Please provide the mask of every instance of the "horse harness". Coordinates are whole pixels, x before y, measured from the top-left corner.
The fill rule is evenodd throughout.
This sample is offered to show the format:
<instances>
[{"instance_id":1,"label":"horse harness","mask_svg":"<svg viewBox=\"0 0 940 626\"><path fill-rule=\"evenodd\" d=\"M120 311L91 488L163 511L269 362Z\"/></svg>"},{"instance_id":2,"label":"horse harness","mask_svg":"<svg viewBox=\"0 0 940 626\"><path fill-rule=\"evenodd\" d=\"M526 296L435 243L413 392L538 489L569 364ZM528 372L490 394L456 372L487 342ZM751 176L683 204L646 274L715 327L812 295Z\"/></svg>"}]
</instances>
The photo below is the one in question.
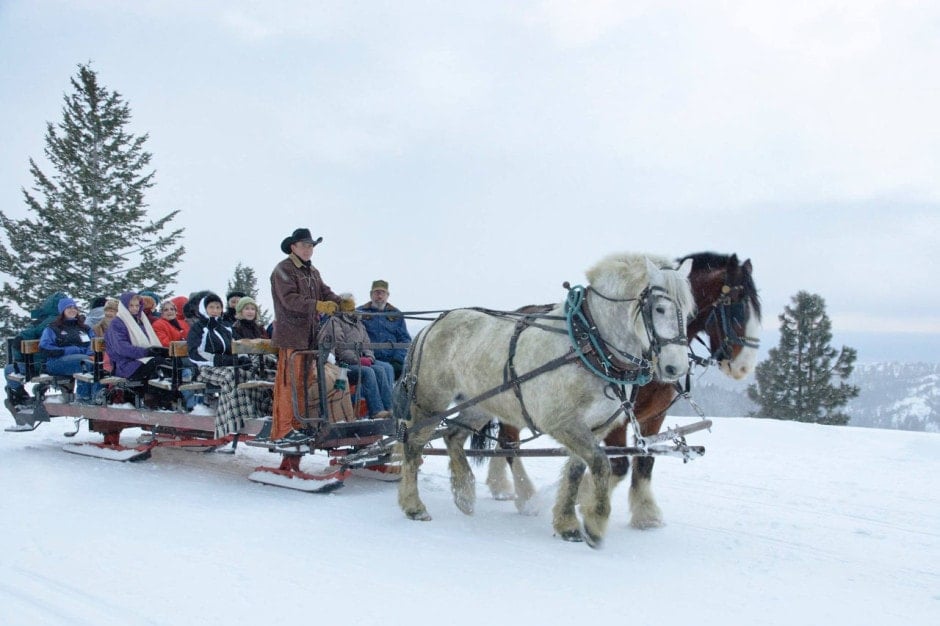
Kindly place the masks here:
<instances>
[{"instance_id":1,"label":"horse harness","mask_svg":"<svg viewBox=\"0 0 940 626\"><path fill-rule=\"evenodd\" d=\"M612 392L621 405L607 420L592 429L596 432L605 429L624 412L634 422L633 406L640 386L652 381L652 369L663 346L673 343L686 343L685 323L677 306L679 332L674 338L660 338L652 321L653 302L659 298L668 298L663 288L648 285L637 298L615 299L604 295L592 287L571 286L565 281L564 286L568 291L564 317L547 315L554 305L533 307L531 312L508 312L477 308L471 309L498 317L518 317L509 345L502 384L440 412L428 416L415 427L438 420L444 423L467 428L467 426L448 418L464 409L511 389L519 402L522 417L533 436L525 441L533 439L541 435L526 407L522 391L522 384L540 375L571 362L577 362L590 372L608 383L605 393ZM586 295L589 291L610 302L624 302L639 301L636 315L642 315L650 345L650 354L637 357L617 348L616 353L601 335L588 306ZM573 345L564 354L524 374L518 374L514 364L519 338L526 329L534 327L542 330L568 335ZM416 402L417 371L403 384L410 385L409 401ZM566 329L539 323L538 320L562 320L566 321ZM399 437L404 441L408 436L404 430ZM444 311L436 321L441 319L450 311ZM632 387L629 396L625 390L628 385Z\"/></svg>"},{"instance_id":2,"label":"horse harness","mask_svg":"<svg viewBox=\"0 0 940 626\"><path fill-rule=\"evenodd\" d=\"M734 346L750 347L755 349L759 347L759 338L745 335L739 335L734 328L734 322L743 319L746 303L740 294L745 290L743 285L731 286L726 283L722 286L720 295L711 306L711 310L704 324L704 331L713 326L717 327L721 338L719 345L715 350L710 350L710 359L714 361L731 360ZM696 334L696 339L704 345L704 341Z\"/></svg>"}]
</instances>

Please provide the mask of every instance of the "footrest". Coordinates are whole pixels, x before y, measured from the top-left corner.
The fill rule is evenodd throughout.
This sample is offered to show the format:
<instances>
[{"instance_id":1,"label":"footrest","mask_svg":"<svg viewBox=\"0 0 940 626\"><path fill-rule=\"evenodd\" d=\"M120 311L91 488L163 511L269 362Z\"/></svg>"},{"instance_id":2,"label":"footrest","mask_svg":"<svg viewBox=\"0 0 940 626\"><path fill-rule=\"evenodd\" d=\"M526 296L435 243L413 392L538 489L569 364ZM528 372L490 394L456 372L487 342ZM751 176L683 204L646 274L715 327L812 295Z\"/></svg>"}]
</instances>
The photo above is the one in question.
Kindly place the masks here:
<instances>
[{"instance_id":1,"label":"footrest","mask_svg":"<svg viewBox=\"0 0 940 626\"><path fill-rule=\"evenodd\" d=\"M205 383L199 382L183 383L177 388L181 391L189 391L204 390L206 387Z\"/></svg>"},{"instance_id":2,"label":"footrest","mask_svg":"<svg viewBox=\"0 0 940 626\"><path fill-rule=\"evenodd\" d=\"M90 373L73 373L73 378L77 380L90 383L94 383L94 375Z\"/></svg>"},{"instance_id":3,"label":"footrest","mask_svg":"<svg viewBox=\"0 0 940 626\"><path fill-rule=\"evenodd\" d=\"M39 384L42 383L51 383L55 380L53 376L46 374L41 374L31 378L30 382Z\"/></svg>"},{"instance_id":4,"label":"footrest","mask_svg":"<svg viewBox=\"0 0 940 626\"><path fill-rule=\"evenodd\" d=\"M12 373L7 376L8 380L19 382L25 382L26 378L25 375L16 373Z\"/></svg>"},{"instance_id":5,"label":"footrest","mask_svg":"<svg viewBox=\"0 0 940 626\"><path fill-rule=\"evenodd\" d=\"M101 379L99 382L106 385L125 385L129 382L126 378L115 376L109 376Z\"/></svg>"},{"instance_id":6,"label":"footrest","mask_svg":"<svg viewBox=\"0 0 940 626\"><path fill-rule=\"evenodd\" d=\"M157 388L169 391L172 390L172 381L164 379L153 379L149 381L149 385Z\"/></svg>"}]
</instances>

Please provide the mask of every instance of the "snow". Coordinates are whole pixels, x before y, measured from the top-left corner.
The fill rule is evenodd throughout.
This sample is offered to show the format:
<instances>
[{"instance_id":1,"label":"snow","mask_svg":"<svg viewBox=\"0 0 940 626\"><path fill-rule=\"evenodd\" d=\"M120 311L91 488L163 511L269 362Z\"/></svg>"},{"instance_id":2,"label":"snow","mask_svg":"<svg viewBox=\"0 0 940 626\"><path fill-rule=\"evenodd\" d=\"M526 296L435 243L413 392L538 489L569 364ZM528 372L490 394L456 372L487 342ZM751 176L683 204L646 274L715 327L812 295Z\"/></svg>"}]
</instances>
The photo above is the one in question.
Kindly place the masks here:
<instances>
[{"instance_id":1,"label":"snow","mask_svg":"<svg viewBox=\"0 0 940 626\"><path fill-rule=\"evenodd\" d=\"M630 527L626 487L615 492L611 525L601 550L553 538L550 513L562 458L534 458L524 460L539 489L535 516L520 516L511 502L492 500L483 482L485 467L478 468L477 514L466 517L452 504L445 457L427 457L418 482L433 521L407 521L396 504L397 484L352 476L335 494L309 494L252 483L245 479L258 464L276 465L280 457L256 448L239 447L235 456L158 448L147 462L119 463L62 453L65 443L99 440L84 429L73 439L62 438L72 421L60 418L29 433L0 433L4 528L0 542L0 621L4 624L250 624L272 623L433 624L556 624L574 622L673 624L891 624L924 625L940 623L940 434L851 428L740 418L715 418L712 431L690 435L688 443L706 445L706 456L687 464L672 458L657 459L653 485L667 524L644 532ZM312 472L325 457L306 458L301 468ZM132 445L139 431L128 430L122 442ZM4 415L0 428L14 423Z\"/></svg>"}]
</instances>

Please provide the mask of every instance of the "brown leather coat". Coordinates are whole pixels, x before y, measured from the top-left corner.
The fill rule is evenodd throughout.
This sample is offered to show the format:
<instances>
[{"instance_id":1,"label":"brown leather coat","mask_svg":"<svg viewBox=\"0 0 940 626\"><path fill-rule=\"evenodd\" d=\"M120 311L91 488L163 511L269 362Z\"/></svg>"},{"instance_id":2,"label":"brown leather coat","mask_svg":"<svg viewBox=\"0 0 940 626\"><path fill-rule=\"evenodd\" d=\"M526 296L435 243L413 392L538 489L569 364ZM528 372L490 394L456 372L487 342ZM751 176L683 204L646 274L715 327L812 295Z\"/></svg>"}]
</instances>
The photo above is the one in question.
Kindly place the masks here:
<instances>
[{"instance_id":1,"label":"brown leather coat","mask_svg":"<svg viewBox=\"0 0 940 626\"><path fill-rule=\"evenodd\" d=\"M306 265L292 254L276 265L270 279L275 318L272 345L278 348L303 349L313 349L316 345L318 318L316 306L318 300L327 300L339 303L340 299L322 279L318 270L311 265Z\"/></svg>"}]
</instances>

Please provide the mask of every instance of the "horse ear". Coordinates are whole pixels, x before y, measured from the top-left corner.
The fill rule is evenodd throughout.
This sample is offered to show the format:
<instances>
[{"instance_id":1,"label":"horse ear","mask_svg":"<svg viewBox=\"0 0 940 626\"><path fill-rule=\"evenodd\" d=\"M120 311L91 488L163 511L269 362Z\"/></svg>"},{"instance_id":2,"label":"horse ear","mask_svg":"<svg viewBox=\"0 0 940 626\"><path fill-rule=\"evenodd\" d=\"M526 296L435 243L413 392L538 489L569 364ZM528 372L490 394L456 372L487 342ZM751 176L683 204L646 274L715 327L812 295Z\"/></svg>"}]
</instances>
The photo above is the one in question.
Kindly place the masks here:
<instances>
[{"instance_id":1,"label":"horse ear","mask_svg":"<svg viewBox=\"0 0 940 626\"><path fill-rule=\"evenodd\" d=\"M679 267L677 271L682 277L688 278L690 274L692 269L693 261L691 258L687 258Z\"/></svg>"},{"instance_id":2,"label":"horse ear","mask_svg":"<svg viewBox=\"0 0 940 626\"><path fill-rule=\"evenodd\" d=\"M648 281L652 282L655 278L659 276L660 271L661 271L659 267L651 261L648 257L644 257L646 265L647 273L647 277Z\"/></svg>"},{"instance_id":3,"label":"horse ear","mask_svg":"<svg viewBox=\"0 0 940 626\"><path fill-rule=\"evenodd\" d=\"M744 263L742 267L746 274L751 274L752 272L752 267L751 260L748 258Z\"/></svg>"}]
</instances>

